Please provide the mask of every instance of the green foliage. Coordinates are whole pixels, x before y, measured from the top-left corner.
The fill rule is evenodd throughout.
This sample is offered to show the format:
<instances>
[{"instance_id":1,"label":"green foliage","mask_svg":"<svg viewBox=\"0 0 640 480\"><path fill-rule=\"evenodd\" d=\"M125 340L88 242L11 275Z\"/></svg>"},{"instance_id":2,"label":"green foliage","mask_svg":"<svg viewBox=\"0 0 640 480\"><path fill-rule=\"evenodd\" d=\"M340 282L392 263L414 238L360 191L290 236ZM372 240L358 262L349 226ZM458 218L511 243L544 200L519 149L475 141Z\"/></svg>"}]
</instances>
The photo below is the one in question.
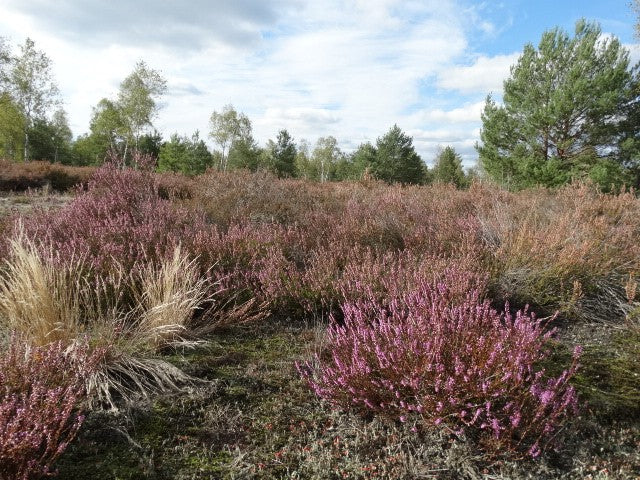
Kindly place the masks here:
<instances>
[{"instance_id":1,"label":"green foliage","mask_svg":"<svg viewBox=\"0 0 640 480\"><path fill-rule=\"evenodd\" d=\"M145 154L150 155L154 158L158 158L162 144L164 143L161 133L154 129L153 132L146 133L139 138L138 145L138 149L141 154Z\"/></svg>"},{"instance_id":2,"label":"green foliage","mask_svg":"<svg viewBox=\"0 0 640 480\"><path fill-rule=\"evenodd\" d=\"M260 166L261 150L251 134L237 140L231 145L228 156L228 167L232 169L246 169L254 172L258 170Z\"/></svg>"},{"instance_id":3,"label":"green foliage","mask_svg":"<svg viewBox=\"0 0 640 480\"><path fill-rule=\"evenodd\" d=\"M158 171L172 171L177 172L187 168L188 164L187 159L187 151L186 140L184 137L180 137L177 133L171 134L170 141L164 143L161 148L158 159Z\"/></svg>"},{"instance_id":4,"label":"green foliage","mask_svg":"<svg viewBox=\"0 0 640 480\"><path fill-rule=\"evenodd\" d=\"M441 183L451 183L460 188L467 186L468 182L462 167L462 160L459 154L456 153L453 147L447 146L444 150L440 151L436 159L435 165L432 172L433 177L433 181Z\"/></svg>"},{"instance_id":5,"label":"green foliage","mask_svg":"<svg viewBox=\"0 0 640 480\"><path fill-rule=\"evenodd\" d=\"M359 180L361 179L364 173L365 169L361 169L359 164L355 163L352 156L348 155L343 155L335 162L332 173L332 180L338 181Z\"/></svg>"},{"instance_id":6,"label":"green foliage","mask_svg":"<svg viewBox=\"0 0 640 480\"><path fill-rule=\"evenodd\" d=\"M276 142L269 140L263 156L263 161L269 170L280 178L295 177L296 173L296 158L297 150L293 139L285 128L278 133Z\"/></svg>"},{"instance_id":7,"label":"green foliage","mask_svg":"<svg viewBox=\"0 0 640 480\"><path fill-rule=\"evenodd\" d=\"M360 144L356 151L352 153L349 159L349 165L346 165L346 176L342 179L354 180L358 180L362 178L366 171L370 171L376 161L377 150L371 143L367 142L366 143Z\"/></svg>"},{"instance_id":8,"label":"green foliage","mask_svg":"<svg viewBox=\"0 0 640 480\"><path fill-rule=\"evenodd\" d=\"M124 121L117 103L104 97L98 103L93 109L92 117L90 123L90 132L88 136L91 137L89 142L92 146L91 151L93 159L97 163L101 163L109 150L115 151L119 151L125 135Z\"/></svg>"},{"instance_id":9,"label":"green foliage","mask_svg":"<svg viewBox=\"0 0 640 480\"><path fill-rule=\"evenodd\" d=\"M311 162L310 147L309 142L305 139L301 139L298 143L295 164L296 172L298 178L311 179L315 177L315 169Z\"/></svg>"},{"instance_id":10,"label":"green foliage","mask_svg":"<svg viewBox=\"0 0 640 480\"><path fill-rule=\"evenodd\" d=\"M203 173L208 168L212 165L212 156L203 140L200 139L198 130L190 138L186 137L182 137L175 133L171 136L169 141L164 143L160 149L158 160L158 170L179 172L188 175L195 175Z\"/></svg>"},{"instance_id":11,"label":"green foliage","mask_svg":"<svg viewBox=\"0 0 640 480\"><path fill-rule=\"evenodd\" d=\"M337 145L337 140L332 136L325 137L321 137L318 139L310 160L317 173L317 179L321 182L327 182L333 173L336 165L343 155L338 146Z\"/></svg>"},{"instance_id":12,"label":"green foliage","mask_svg":"<svg viewBox=\"0 0 640 480\"><path fill-rule=\"evenodd\" d=\"M326 182L330 180L342 180L347 173L346 166L346 157L337 145L337 141L334 136L319 137L311 154L309 152L309 146L306 140L302 140L299 145L296 157L296 172L298 177L321 182ZM342 171L338 172L338 164Z\"/></svg>"},{"instance_id":13,"label":"green foliage","mask_svg":"<svg viewBox=\"0 0 640 480\"><path fill-rule=\"evenodd\" d=\"M6 83L8 78L8 69L10 62L11 58L10 49L7 41L4 37L0 37L0 93L3 93L7 87Z\"/></svg>"},{"instance_id":14,"label":"green foliage","mask_svg":"<svg viewBox=\"0 0 640 480\"><path fill-rule=\"evenodd\" d=\"M640 356L640 332L631 328L623 328L615 331L610 335L601 332L596 342L585 346L581 360L581 367L573 382L580 396L597 416L610 419L640 419L640 364L637 360ZM558 366L570 358L570 352L566 346L558 342L554 346L554 354L546 365L547 369L554 373Z\"/></svg>"},{"instance_id":15,"label":"green foliage","mask_svg":"<svg viewBox=\"0 0 640 480\"><path fill-rule=\"evenodd\" d=\"M0 95L0 157L21 161L24 154L24 134L26 121L22 113L18 107L6 92Z\"/></svg>"},{"instance_id":16,"label":"green foliage","mask_svg":"<svg viewBox=\"0 0 640 480\"><path fill-rule=\"evenodd\" d=\"M28 132L30 140L30 153L32 158L40 160L47 160L53 162L59 162L65 164L73 164L71 145L72 137L72 133L69 127L66 112L62 109L58 109L54 114L52 120L42 119L36 119Z\"/></svg>"},{"instance_id":17,"label":"green foliage","mask_svg":"<svg viewBox=\"0 0 640 480\"><path fill-rule=\"evenodd\" d=\"M85 166L94 165L101 165L105 158L107 150L105 146L105 140L103 136L92 134L83 134L74 141L71 148L71 161L73 165Z\"/></svg>"},{"instance_id":18,"label":"green foliage","mask_svg":"<svg viewBox=\"0 0 640 480\"><path fill-rule=\"evenodd\" d=\"M156 70L148 68L144 61L139 61L135 66L133 72L122 81L118 95L117 105L123 125L125 137L130 143L134 142L137 149L141 133L143 128L152 125L152 121L157 113L158 109L157 99L166 92L166 81Z\"/></svg>"},{"instance_id":19,"label":"green foliage","mask_svg":"<svg viewBox=\"0 0 640 480\"><path fill-rule=\"evenodd\" d=\"M632 173L621 165L609 159L599 159L588 172L589 179L599 186L602 191L607 192L613 192L618 190L620 186L634 184L635 182Z\"/></svg>"},{"instance_id":20,"label":"green foliage","mask_svg":"<svg viewBox=\"0 0 640 480\"><path fill-rule=\"evenodd\" d=\"M156 70L148 68L144 61L140 61L136 65L132 73L122 81L116 101L106 98L101 99L93 110L93 114L90 124L90 133L76 150L79 157L76 161L80 163L100 163L104 158L109 150L117 152L126 160L130 157L131 147L146 153L151 153L159 148L158 132L144 135L144 129L154 126L152 122L160 108L157 101L166 91L166 81Z\"/></svg>"},{"instance_id":21,"label":"green foliage","mask_svg":"<svg viewBox=\"0 0 640 480\"><path fill-rule=\"evenodd\" d=\"M237 112L231 104L227 104L221 113L215 111L211 114L210 121L210 131L209 136L220 146L221 150L219 158L219 169L223 171L227 170L230 152L235 143L242 140L245 147L239 146L240 149L248 147L250 151L253 144L253 140L251 136L252 129L250 120L245 114ZM240 159L236 158L236 162Z\"/></svg>"},{"instance_id":22,"label":"green foliage","mask_svg":"<svg viewBox=\"0 0 640 480\"><path fill-rule=\"evenodd\" d=\"M34 124L34 120L44 120L48 111L58 103L58 89L53 79L51 68L51 61L44 52L37 50L33 41L28 37L20 48L20 52L18 56L11 58L9 71L7 77L8 90L16 105L20 110L24 118L23 129L24 140L23 145L23 158L27 160L30 158L29 147L29 130Z\"/></svg>"},{"instance_id":23,"label":"green foliage","mask_svg":"<svg viewBox=\"0 0 640 480\"><path fill-rule=\"evenodd\" d=\"M508 187L523 188L538 185L554 187L576 179L590 177L607 187L610 181L618 185L627 178L620 168L614 168L614 163L627 169L638 160L633 157L639 146L627 144L627 149L621 148L622 140L637 137L638 123L628 121L629 115L637 109L637 69L629 69L629 53L616 38L605 38L597 24L579 20L576 25L573 38L559 28L545 32L537 49L529 43L504 84L504 106L499 106L488 96L482 116L481 145L477 147L482 167L495 180Z\"/></svg>"},{"instance_id":24,"label":"green foliage","mask_svg":"<svg viewBox=\"0 0 640 480\"><path fill-rule=\"evenodd\" d=\"M420 184L424 181L425 168L420 156L416 153L412 143L412 138L404 133L397 125L394 125L385 135L377 139L375 159L371 166L371 173L378 179L383 180L389 183L397 182L407 184Z\"/></svg>"}]
</instances>

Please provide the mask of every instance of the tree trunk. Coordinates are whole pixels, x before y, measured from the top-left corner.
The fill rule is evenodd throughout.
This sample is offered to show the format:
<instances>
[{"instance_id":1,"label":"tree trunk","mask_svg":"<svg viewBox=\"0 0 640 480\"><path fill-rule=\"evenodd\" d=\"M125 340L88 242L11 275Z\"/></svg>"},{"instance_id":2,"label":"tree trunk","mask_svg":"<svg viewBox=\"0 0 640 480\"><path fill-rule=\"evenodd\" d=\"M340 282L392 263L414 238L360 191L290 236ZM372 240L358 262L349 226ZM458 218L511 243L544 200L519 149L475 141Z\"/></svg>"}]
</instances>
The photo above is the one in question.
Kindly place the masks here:
<instances>
[{"instance_id":1,"label":"tree trunk","mask_svg":"<svg viewBox=\"0 0 640 480\"><path fill-rule=\"evenodd\" d=\"M126 157L128 149L128 140L126 140L125 143L124 153L123 155L122 162L122 167L123 169L126 164Z\"/></svg>"},{"instance_id":2,"label":"tree trunk","mask_svg":"<svg viewBox=\"0 0 640 480\"><path fill-rule=\"evenodd\" d=\"M26 162L28 161L28 142L29 140L28 131L29 130L25 129L24 136L24 152L23 161Z\"/></svg>"}]
</instances>

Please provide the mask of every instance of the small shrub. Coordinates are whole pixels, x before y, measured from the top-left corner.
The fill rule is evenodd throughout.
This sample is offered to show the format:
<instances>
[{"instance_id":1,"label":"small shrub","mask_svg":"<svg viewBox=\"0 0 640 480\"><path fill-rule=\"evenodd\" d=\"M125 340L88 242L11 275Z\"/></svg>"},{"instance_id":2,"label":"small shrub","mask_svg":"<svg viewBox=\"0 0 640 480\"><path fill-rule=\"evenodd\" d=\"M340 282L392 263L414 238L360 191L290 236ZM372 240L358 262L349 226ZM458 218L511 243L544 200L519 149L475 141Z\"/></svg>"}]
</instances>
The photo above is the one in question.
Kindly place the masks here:
<instances>
[{"instance_id":1,"label":"small shrub","mask_svg":"<svg viewBox=\"0 0 640 480\"><path fill-rule=\"evenodd\" d=\"M555 192L536 190L514 194L499 192L488 192L494 199L479 212L478 219L482 226L483 238L492 258L492 272L491 289L495 298L508 299L516 305L534 305L537 311L549 314L558 311L564 320L612 323L621 323L630 310L624 285L640 270L640 253L637 238L640 204L634 194L626 192L615 195L607 195L599 192L589 185L572 185Z\"/></svg>"},{"instance_id":2,"label":"small shrub","mask_svg":"<svg viewBox=\"0 0 640 480\"><path fill-rule=\"evenodd\" d=\"M383 304L375 300L347 303L342 306L344 320L340 324L334 321L329 330L326 349L315 357L316 368L309 362L299 368L317 395L342 408L354 408L367 414L379 414L403 421L415 417L422 425L442 425L457 433L479 434L481 443L488 452L496 453L504 449L516 452L526 447L530 455L537 456L561 425L576 409L576 391L567 383L577 369L577 350L572 366L556 378L546 378L544 370L536 370L536 365L547 356L545 344L552 332L544 332L544 324L525 311L512 315L507 310L502 316L491 308L488 301L481 302L477 290L461 298L443 282L422 285L412 292Z\"/></svg>"},{"instance_id":3,"label":"small shrub","mask_svg":"<svg viewBox=\"0 0 640 480\"><path fill-rule=\"evenodd\" d=\"M196 181L192 178L179 173L169 172L163 172L156 175L158 183L158 192L161 198L168 199L187 200L193 198L193 191Z\"/></svg>"},{"instance_id":4,"label":"small shrub","mask_svg":"<svg viewBox=\"0 0 640 480\"><path fill-rule=\"evenodd\" d=\"M100 351L89 355L87 347L77 346L70 349L58 341L42 347L30 347L15 334L10 340L9 346L0 357L0 480L30 480L52 475L54 462L61 455L78 432L83 420L82 416L73 412L85 395L85 381L95 367L101 356Z\"/></svg>"},{"instance_id":5,"label":"small shrub","mask_svg":"<svg viewBox=\"0 0 640 480\"><path fill-rule=\"evenodd\" d=\"M178 207L159 197L156 184L151 173L129 168L121 169L112 164L108 164L96 171L88 185L88 189L58 211L41 212L24 220L25 235L47 248L52 248L63 262L81 256L86 264L97 273L106 276L118 265L128 271L135 270L147 262L169 259L182 238L191 238L202 225L203 219L194 212Z\"/></svg>"},{"instance_id":6,"label":"small shrub","mask_svg":"<svg viewBox=\"0 0 640 480\"><path fill-rule=\"evenodd\" d=\"M582 399L597 419L608 420L637 421L640 417L640 332L624 327L609 334L605 334L593 335L593 343L585 343L580 368L572 382ZM553 355L547 363L549 370L566 361L570 354L566 346L557 344Z\"/></svg>"}]
</instances>

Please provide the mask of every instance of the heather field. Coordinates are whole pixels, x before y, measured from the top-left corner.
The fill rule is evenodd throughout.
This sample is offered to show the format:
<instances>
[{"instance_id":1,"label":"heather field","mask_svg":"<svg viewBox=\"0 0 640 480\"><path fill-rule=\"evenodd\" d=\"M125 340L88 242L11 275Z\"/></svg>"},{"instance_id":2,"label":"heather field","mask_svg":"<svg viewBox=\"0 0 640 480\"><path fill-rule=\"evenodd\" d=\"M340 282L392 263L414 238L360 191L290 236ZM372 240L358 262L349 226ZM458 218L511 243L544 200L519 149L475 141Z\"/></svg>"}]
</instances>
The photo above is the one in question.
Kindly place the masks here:
<instances>
[{"instance_id":1,"label":"heather field","mask_svg":"<svg viewBox=\"0 0 640 480\"><path fill-rule=\"evenodd\" d=\"M256 173L211 171L195 177L149 171L142 157L136 167L73 168L34 162L26 164L0 163L0 480L35 479L55 473L57 479L472 479L640 479L640 257L640 202L632 190L607 195L587 184L512 193L478 181L463 191L450 185L400 186L369 180L321 183Z\"/></svg>"}]
</instances>

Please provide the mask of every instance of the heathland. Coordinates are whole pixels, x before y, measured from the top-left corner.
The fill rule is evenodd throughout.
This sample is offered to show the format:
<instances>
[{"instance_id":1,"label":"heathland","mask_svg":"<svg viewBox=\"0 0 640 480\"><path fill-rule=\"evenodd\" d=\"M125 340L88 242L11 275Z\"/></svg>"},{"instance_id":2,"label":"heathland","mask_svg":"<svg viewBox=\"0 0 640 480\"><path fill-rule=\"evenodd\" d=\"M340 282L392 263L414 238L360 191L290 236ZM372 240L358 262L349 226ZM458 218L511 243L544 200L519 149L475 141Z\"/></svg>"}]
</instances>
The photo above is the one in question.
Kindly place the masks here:
<instances>
[{"instance_id":1,"label":"heathland","mask_svg":"<svg viewBox=\"0 0 640 480\"><path fill-rule=\"evenodd\" d=\"M57 470L59 479L360 478L414 479L419 478L637 478L640 474L640 327L637 285L640 269L640 202L633 191L601 192L591 183L511 192L477 180L464 190L446 184L399 186L373 180L327 183L278 178L268 173L208 171L193 178L173 173L153 173L139 156L133 167L110 163L98 168L63 167L42 162L1 163L0 265L0 479L36 478Z\"/></svg>"}]
</instances>

